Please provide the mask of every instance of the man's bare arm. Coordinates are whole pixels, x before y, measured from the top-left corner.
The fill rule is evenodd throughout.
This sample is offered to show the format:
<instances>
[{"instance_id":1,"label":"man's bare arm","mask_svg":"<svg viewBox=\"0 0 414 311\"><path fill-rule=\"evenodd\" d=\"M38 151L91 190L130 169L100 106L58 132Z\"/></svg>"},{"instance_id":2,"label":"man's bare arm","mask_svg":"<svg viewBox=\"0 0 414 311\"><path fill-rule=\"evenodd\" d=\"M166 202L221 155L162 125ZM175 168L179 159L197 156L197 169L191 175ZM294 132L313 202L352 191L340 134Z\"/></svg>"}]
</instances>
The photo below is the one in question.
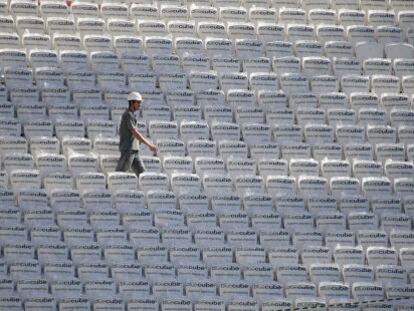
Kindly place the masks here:
<instances>
[{"instance_id":1,"label":"man's bare arm","mask_svg":"<svg viewBox=\"0 0 414 311\"><path fill-rule=\"evenodd\" d=\"M158 150L157 146L156 145L152 143L138 131L134 129L132 131L131 129L131 134L137 139L141 142L148 146L151 151L155 154Z\"/></svg>"}]
</instances>

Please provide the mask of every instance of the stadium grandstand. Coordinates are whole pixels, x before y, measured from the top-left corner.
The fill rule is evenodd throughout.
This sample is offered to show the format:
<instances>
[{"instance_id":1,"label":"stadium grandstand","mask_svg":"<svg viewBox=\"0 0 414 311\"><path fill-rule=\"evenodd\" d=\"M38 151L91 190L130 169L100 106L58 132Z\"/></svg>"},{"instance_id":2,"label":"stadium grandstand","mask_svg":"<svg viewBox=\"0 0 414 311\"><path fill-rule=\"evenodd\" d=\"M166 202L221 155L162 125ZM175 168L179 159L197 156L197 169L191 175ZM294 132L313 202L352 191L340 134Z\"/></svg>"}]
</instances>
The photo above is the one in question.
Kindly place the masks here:
<instances>
[{"instance_id":1,"label":"stadium grandstand","mask_svg":"<svg viewBox=\"0 0 414 311\"><path fill-rule=\"evenodd\" d=\"M0 0L0 311L287 311L291 310L350 311L414 310L414 0L150 0L124 1ZM157 155L142 144L139 155L147 171L139 175L115 170L120 154L118 128L130 92L139 92L143 99L137 114L137 129L158 147Z\"/></svg>"}]
</instances>

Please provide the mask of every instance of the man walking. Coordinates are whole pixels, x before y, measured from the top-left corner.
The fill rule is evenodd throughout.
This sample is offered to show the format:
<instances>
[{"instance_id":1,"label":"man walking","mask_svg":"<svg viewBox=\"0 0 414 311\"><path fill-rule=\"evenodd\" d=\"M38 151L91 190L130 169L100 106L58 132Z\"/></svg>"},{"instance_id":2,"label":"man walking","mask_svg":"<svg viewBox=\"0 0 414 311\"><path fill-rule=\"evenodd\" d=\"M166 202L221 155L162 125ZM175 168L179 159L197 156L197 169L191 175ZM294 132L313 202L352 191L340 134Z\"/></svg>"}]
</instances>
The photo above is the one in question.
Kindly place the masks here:
<instances>
[{"instance_id":1,"label":"man walking","mask_svg":"<svg viewBox=\"0 0 414 311\"><path fill-rule=\"evenodd\" d=\"M140 107L142 100L141 94L137 92L131 92L128 96L128 102L129 106L123 114L121 120L119 130L120 139L119 146L119 150L121 154L117 164L116 171L127 171L131 168L138 177L145 169L139 155L139 143L141 142L148 146L151 151L156 154L158 150L157 146L151 142L139 132L136 125L137 121L134 112L138 110Z\"/></svg>"}]
</instances>

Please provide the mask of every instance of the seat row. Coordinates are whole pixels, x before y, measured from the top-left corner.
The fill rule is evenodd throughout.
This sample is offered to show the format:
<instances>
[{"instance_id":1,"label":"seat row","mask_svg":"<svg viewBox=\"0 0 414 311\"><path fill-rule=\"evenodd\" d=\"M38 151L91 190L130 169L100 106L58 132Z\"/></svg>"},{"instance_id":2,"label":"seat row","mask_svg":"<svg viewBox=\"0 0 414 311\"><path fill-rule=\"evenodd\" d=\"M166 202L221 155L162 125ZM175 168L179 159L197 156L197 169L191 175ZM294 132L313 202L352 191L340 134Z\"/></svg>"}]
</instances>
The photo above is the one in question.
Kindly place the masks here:
<instances>
[{"instance_id":1,"label":"seat row","mask_svg":"<svg viewBox=\"0 0 414 311\"><path fill-rule=\"evenodd\" d=\"M342 195L346 193L356 195L362 192L368 195L375 191L375 186L388 195L394 191L401 196L406 196L412 190L413 184L414 168L412 162L386 160L385 164L370 160L355 159L352 164L346 160L322 160L320 163L314 159L292 158L288 161L274 157L255 160L234 156L234 152L241 152L237 147L232 150L223 147L220 158L214 157L195 157L194 161L189 157L165 155L162 162L149 157L143 157L144 165L148 165L148 171L138 178L140 190L151 190L151 185L156 186L158 190L169 190L170 184L175 192L180 192L188 187L199 191L202 184L209 195L220 188L222 192L232 192L234 183L237 191L242 193L256 191L263 192L265 183L268 192L278 196L285 191L294 192L298 190L305 195L312 195L312 193ZM133 175L114 172L119 157L117 153L110 155L102 155L99 160L96 155L88 154L71 153L67 156L40 152L34 159L30 154L11 153L3 156L5 171L1 171L2 185L6 188L10 182L13 189L40 188L42 178L51 174L67 175L67 167L76 179L77 187L105 189L107 184L112 188L117 188L119 183L128 181L128 189L136 190L138 184ZM69 173L67 184L71 184L72 179ZM103 173L98 174L98 165ZM257 167L261 175L256 175ZM194 167L197 174L193 174ZM104 173L108 175L108 182Z\"/></svg>"},{"instance_id":2,"label":"seat row","mask_svg":"<svg viewBox=\"0 0 414 311\"><path fill-rule=\"evenodd\" d=\"M295 177L271 175L265 178L258 176L240 176L233 178L227 175L208 175L203 178L204 192L201 192L201 180L192 174L172 174L172 191L169 191L170 184L166 175L158 173L146 173L140 180L140 192L136 192L136 179L132 174L108 173L108 190L106 190L105 176L100 173L78 173L78 177L74 178L68 173L49 173L43 178L44 190L38 186L40 178L35 174L28 175L29 170L18 170L12 174L12 188L8 184L7 175L3 170L1 184L3 189L11 188L15 190L17 183L22 189L14 191L2 190L3 207L15 207L16 201L20 209L32 210L38 208L46 208L49 203L56 209L69 208L79 208L83 205L86 209L97 210L96 201L101 204L102 209L112 210L113 205L124 212L134 212L134 208L147 206L152 210L168 208L173 211L178 208L185 212L208 212L210 207L217 213L229 211L237 214L243 209L249 214L271 213L275 210L284 214L296 211L302 214L307 210L312 216L326 212L330 217L339 211L344 214L332 219L332 223L340 227L345 225L345 216L351 211L365 213L371 211L375 214L363 219L374 228L378 225L377 217L383 214L404 212L407 216L400 219L396 218L395 223L401 222L401 227L410 228L409 217L413 216L412 188L413 184L412 178L396 178L394 182L395 197L392 193L392 186L387 178L363 178L363 189L366 194L361 196L359 182L356 178L342 177L332 177L330 184L330 192L325 178L311 177L300 177L297 187ZM123 180L127 180L128 193L119 193ZM383 184L380 192L369 188L374 182ZM313 219L308 215L304 221L313 225ZM255 185L242 184L247 180L255 180ZM309 190L311 182L320 183ZM155 184L154 189L150 191L151 181ZM187 188L194 193L182 191ZM74 190L74 179L78 190ZM28 190L28 186L36 187ZM238 192L233 192L234 187ZM327 194L332 191L332 196ZM136 202L130 202L133 198ZM124 206L120 203L124 200ZM389 223L393 223L392 218Z\"/></svg>"},{"instance_id":3,"label":"seat row","mask_svg":"<svg viewBox=\"0 0 414 311\"><path fill-rule=\"evenodd\" d=\"M226 93L230 90L273 91L282 90L288 95L293 93L291 89L295 87L300 94L312 92L316 95L341 91L348 95L352 93L372 93L379 96L385 93L398 94L402 91L410 102L414 87L414 75L405 75L406 71L404 65L410 66L408 59L395 60L396 75L391 74L391 62L383 58L367 59L363 63L353 59L345 59L335 60L331 70L331 62L328 58L316 56L299 58L294 56L269 59L262 57L245 60L243 64L243 72L239 71L240 61L230 58L218 58L213 60L213 71L205 62L203 70L196 72L192 70L184 71L177 56L169 55L153 58L153 68L141 73L129 73L120 68L115 55L101 53L92 55L92 72L86 64L77 63L79 67L66 72L55 67L37 66L35 64L52 65L48 59L36 59L39 54L31 53L31 60L34 69L19 67L6 67L4 71L5 86L2 90L3 99L17 103L23 92L22 88L37 82L25 100L38 101L40 93L44 102L60 101L65 103L76 99L77 93L86 93L87 88L92 88L96 94L96 101L102 100L102 94L119 89L127 93L128 88L143 91L162 91L167 97L169 92L190 89L195 95L201 91L222 89ZM62 69L75 57L84 57L81 53L66 53L62 55ZM47 93L58 92L62 94L52 97ZM234 62L226 65L225 62Z\"/></svg>"},{"instance_id":4,"label":"seat row","mask_svg":"<svg viewBox=\"0 0 414 311\"><path fill-rule=\"evenodd\" d=\"M233 280L225 281L217 285L208 279L194 280L187 282L172 281L166 277L163 281L152 281L139 278L135 281L116 281L111 278L100 280L95 279L82 281L76 278L50 281L39 277L32 280L18 280L14 282L6 277L2 278L6 285L3 291L3 297L7 294L17 294L24 298L28 298L51 294L58 299L85 296L93 299L119 296L125 299L142 299L146 297L167 299L178 298L196 301L204 297L222 299L230 303L238 294L245 299L254 298L260 303L286 298L293 300L299 298L300 290L304 290L303 295L309 298L315 298L319 295L322 299L331 300L340 298L345 299L351 299L351 292L354 299L358 301L364 301L364 295L368 294L367 288L362 287L372 286L376 287L376 298L382 300L380 297L386 296L390 298L405 297L404 290L411 294L412 287L405 285L394 285L386 284L382 285L369 282L357 282L353 284L342 283L337 281L324 282L318 285L306 282L293 282L284 286L276 282L268 281L255 285L251 285L247 282ZM77 268L85 274L88 267L91 271L94 267L86 265ZM335 286L339 287L341 290L334 291ZM95 270L100 268L95 264ZM180 271L186 268L180 266ZM270 299L273 293L274 298ZM119 270L118 266L114 270ZM385 265L382 270L386 269Z\"/></svg>"},{"instance_id":5,"label":"seat row","mask_svg":"<svg viewBox=\"0 0 414 311\"><path fill-rule=\"evenodd\" d=\"M302 25L291 25L289 29L290 33L288 42L284 37L283 28L278 30L278 26L261 25L258 35L252 26L240 24L233 24L228 27L234 27L233 32L243 34L238 35L232 40L225 38L224 34L203 38L199 38L187 33L179 35L175 38L158 34L148 34L144 38L134 35L113 36L104 34L87 34L82 37L78 35L68 34L59 34L52 36L33 33L26 33L21 36L17 34L0 33L0 49L26 49L35 56L41 52L46 53L46 51L37 51L37 49L46 50L56 58L57 52L48 50L52 47L56 50L84 50L89 53L93 52L117 50L118 56L142 54L144 51L150 55L168 55L175 52L178 56L195 55L210 56L233 55L235 50L240 59L254 58L264 56L271 57L292 56L295 52L297 56L321 56L325 45L325 55L332 57L352 57L354 48L363 59L370 57L382 58L385 45L387 56L394 58L412 58L413 52L413 39L408 37L406 44L402 32L398 35L398 30L391 28L382 28L378 44L372 28L372 37L365 35L370 30L363 28L367 26L349 26L349 30L355 32L352 38L348 35L348 41L340 34L335 35L335 27L324 25L319 37L320 41L316 41L312 29ZM369 55L364 47L367 43L376 48L373 55Z\"/></svg>"},{"instance_id":6,"label":"seat row","mask_svg":"<svg viewBox=\"0 0 414 311\"><path fill-rule=\"evenodd\" d=\"M330 248L331 250L338 245L354 247L357 245L366 248L374 245L386 248L390 239L390 245L398 249L405 247L413 247L411 230L412 216L412 204L411 215L402 213L393 204L385 205L386 200L399 200L391 197L373 200L374 213L360 207L357 211L351 211L341 202L341 213L336 211L335 207L326 206L319 208L313 205L317 199L309 199L310 212L305 212L303 207L295 206L290 210L286 206L293 196L278 198L276 202L278 213L274 212L271 205L261 209L247 201L255 196L245 196L245 209L248 215L231 202L224 202L223 195L211 198L212 210L202 207L202 203L194 201L200 205L191 209L184 195L180 196L180 208L183 212L167 206L158 206L152 201L147 204L150 211L139 209L132 211L118 203L113 210L110 199L100 200L104 206L100 210L92 204L92 199L99 200L99 192L86 192L82 197L84 207L80 209L81 203L74 202L65 208L58 198L63 202L62 194L77 193L73 191L54 191L51 195L52 209L32 203L32 207L25 205L18 209L12 206L1 208L1 215L6 218L2 220L1 241L4 245L15 241L23 242L28 241L27 237L36 244L49 244L67 240L77 244L97 242L102 244L135 242L133 244L150 246L161 241L167 245L181 246L194 243L199 246L223 246L228 244L234 247L255 247L259 245L267 249L277 248L283 246L294 245L300 248L307 245ZM21 203L28 196L26 191L20 191L18 199ZM324 203L335 200L324 196L320 201ZM152 200L156 196L151 193L147 196ZM363 201L361 197L350 198ZM135 229L138 224L143 229Z\"/></svg>"},{"instance_id":7,"label":"seat row","mask_svg":"<svg viewBox=\"0 0 414 311\"><path fill-rule=\"evenodd\" d=\"M203 168L203 163L207 170L217 166L216 172L223 172L227 163L228 153L226 149L240 150L234 160L248 161L242 165L249 165L249 174L255 174L256 165L260 173L274 172L274 175L287 175L288 169L288 161L293 158L300 159L308 159L317 163L316 168L332 165L328 160L325 164L320 161L324 159L337 161L346 160L343 164L347 176L351 160L379 161L377 166L382 167L387 159L397 162L403 162L407 159L411 162L413 155L413 145L406 140L405 144L377 143L375 147L368 143L353 142L349 139L343 142L343 146L333 143L316 143L312 145L301 143L293 145L286 142L279 144L270 142L266 143L247 144L242 142L230 141L218 142L188 137L188 141L176 139L159 139L160 154L161 158L152 157L148 150L143 148L144 161L148 167L148 171L161 172L161 159L166 156L183 157L190 156L196 167ZM114 138L103 138L98 135L95 140L79 137L64 137L62 141L55 137L30 136L27 138L12 136L2 136L0 153L2 157L1 162L5 167L9 167L9 163L16 168L33 168L35 161L39 154L58 155L62 153L66 159L83 153L96 159L90 162L97 163L98 157L111 155L118 156L118 140ZM16 157L16 161L4 162L11 150L24 157ZM211 159L195 159L198 157L206 157ZM218 157L217 150L219 146L221 152ZM332 168L340 168L333 163ZM27 155L29 146L31 155ZM250 153L251 159L246 159ZM28 166L21 164L27 162Z\"/></svg>"},{"instance_id":8,"label":"seat row","mask_svg":"<svg viewBox=\"0 0 414 311\"><path fill-rule=\"evenodd\" d=\"M258 18L255 13L258 10L270 12L260 17L273 22L287 23L311 21L316 12L323 12L322 17L318 22L329 23L346 22L350 20L363 23L366 14L369 22L374 10L388 13L383 17L403 19L412 8L408 1L393 1L389 3L365 0L361 1L352 1L342 3L327 1L317 2L313 0L301 1L278 1L256 0L234 0L230 1L216 0L211 3L207 1L201 1L184 4L177 0L157 3L148 2L139 4L135 3L130 5L118 3L108 3L98 4L86 1L72 3L69 7L63 2L47 1L39 4L27 1L11 1L9 7L3 7L1 13L17 16L37 15L43 17L63 17L72 16L76 18L83 17L92 17L134 19L155 19L162 18L167 21L171 19L192 20L240 20L245 21L249 19L253 21ZM349 14L358 10L358 15Z\"/></svg>"},{"instance_id":9,"label":"seat row","mask_svg":"<svg viewBox=\"0 0 414 311\"><path fill-rule=\"evenodd\" d=\"M135 262L150 264L171 262L177 264L195 264L204 262L208 264L231 264L235 262L243 266L253 265L267 262L276 268L281 265L303 265L336 263L341 266L348 264L368 264L375 267L382 265L401 265L411 272L413 267L413 234L408 230L392 230L388 235L383 229L371 229L349 230L332 227L328 229L299 226L283 229L279 228L267 229L257 225L258 221L266 218L258 216L252 218L256 223L256 227L241 226L235 229L236 225L225 227L226 215L221 216L222 227L210 224L199 227L195 221L197 215L188 214L190 228L162 221L162 217L168 218L167 213L157 212L154 217L157 226L162 228L144 226L140 229L133 228L140 222L142 226L148 217L143 213L127 213L122 216L123 221L128 221L127 226L120 226L115 222L121 218L114 212L97 212L89 214L91 225L87 221L87 214L79 210L57 212L57 221L60 226L48 225L47 220L53 221L53 214L49 209L25 212L25 225L11 222L0 227L0 241L3 247L4 259L8 262L32 259L36 257L43 262L56 263L67 261L70 257L75 263L99 263L104 257L110 264ZM300 281L306 281L308 276L306 269L302 270ZM2 212L13 221L11 211L19 212L11 209ZM41 212L45 216L42 223L38 223L35 218L41 219ZM372 270L367 281L372 281ZM392 247L387 247L389 238Z\"/></svg>"},{"instance_id":10,"label":"seat row","mask_svg":"<svg viewBox=\"0 0 414 311\"><path fill-rule=\"evenodd\" d=\"M143 51L141 40L132 39L135 43L129 51L139 55L125 55L108 51L96 51L89 53L78 51L63 50L59 52L51 50L33 50L27 53L21 50L9 49L0 49L0 63L5 69L12 70L18 68L25 70L31 70L31 75L39 76L44 74L47 79L47 72L53 69L58 73L56 79L59 83L59 75L69 75L81 71L97 74L108 72L122 72L129 75L139 72L161 74L164 67L166 73L179 72L191 73L197 71L206 72L213 70L220 74L227 72L238 72L242 71L249 74L253 72L298 73L302 71L307 72L313 64L316 69L325 70L322 75L333 74L339 77L348 74L364 75L383 74L389 75L393 74L400 78L404 76L412 76L412 66L413 46L406 44L386 44L386 53L387 59L383 58L383 47L375 43L367 43L359 44L356 48L358 58L354 58L354 50L349 43L342 41L335 41L327 42L324 47L316 41L299 41L294 46L291 42L283 41L272 41L265 45L266 52L262 55L261 46L252 41L240 41L238 49L239 58L233 56L233 47L229 49L226 42L219 39L210 41L210 56L203 55L204 51L194 55L164 53L160 55L147 56ZM251 54L244 54L242 45L250 43ZM190 42L190 39L183 39L183 42ZM80 50L80 46L71 48ZM369 54L369 49L376 49Z\"/></svg>"},{"instance_id":11,"label":"seat row","mask_svg":"<svg viewBox=\"0 0 414 311\"><path fill-rule=\"evenodd\" d=\"M310 297L299 299L293 303L292 301L284 299L277 299L271 302L259 303L251 299L239 299L229 303L217 298L207 298L201 301L193 301L185 298L177 299L161 299L153 298L144 300L142 299L129 300L117 299L90 299L86 298L66 299L54 299L50 296L23 300L16 296L1 298L1 303L4 308L0 307L4 311L14 309L19 310L23 310L35 311L40 308L63 311L69 309L76 309L102 311L109 309L116 311L122 311L126 310L131 311L142 308L152 311L171 311L175 310L190 311L196 310L219 311L223 311L227 310L232 311L242 310L260 311L289 310L294 307L301 308L311 308L318 311L327 310L327 304L321 299ZM356 311L361 309L367 311L380 308L387 309L393 308L393 303L368 303L358 302L351 300L343 300L329 305L328 310L349 310ZM402 303L398 304L398 310L410 310L412 303L410 299L403 299Z\"/></svg>"},{"instance_id":12,"label":"seat row","mask_svg":"<svg viewBox=\"0 0 414 311\"><path fill-rule=\"evenodd\" d=\"M318 36L321 41L343 40L344 37L349 37L351 42L356 33L360 36L372 39L386 39L387 35L396 38L402 35L405 30L410 30L406 24L396 28L393 14L385 11L372 11L369 16L369 26L365 26L365 18L363 14L360 19L344 21L344 25L336 25L336 19L334 11L312 10L313 19L308 26L305 19L298 18L291 21L281 21L277 24L274 17L275 11L259 8L250 9L250 23L242 16L243 10L239 7L222 9L235 14L236 18L219 22L215 19L207 19L198 21L196 25L194 20L187 21L188 18L172 17L160 20L158 16L133 19L111 18L107 20L95 17L82 17L75 20L70 17L51 17L43 18L35 16L20 16L16 17L4 15L0 17L0 24L4 33L17 33L21 35L26 31L39 34L70 34L78 32L82 35L91 34L127 35L162 36L169 34L174 36L191 37L197 36L201 38L212 37L247 38L253 38L256 26L258 31L266 26L275 28L275 34L279 32L279 36L285 36L295 41L298 37L312 39ZM166 7L168 11L175 12L185 10L179 7ZM285 11L297 17L300 15L300 9L299 10ZM358 11L345 11L350 16L358 15ZM366 34L362 34L361 29L365 29ZM211 9L203 7L204 11ZM147 10L152 8L147 6ZM394 30L393 35L390 30Z\"/></svg>"},{"instance_id":13,"label":"seat row","mask_svg":"<svg viewBox=\"0 0 414 311\"><path fill-rule=\"evenodd\" d=\"M211 89L194 91L186 89L187 81L185 74L165 74L159 77L163 89L148 89L155 83L155 76L147 75L148 79L134 85L139 88L148 87L142 94L144 100L142 116L151 116L154 121L170 121L172 114L174 122L207 120L210 126L214 121L230 123L234 120L242 122L239 126L249 123L296 124L295 117L300 125L312 123L312 119L325 125L327 118L330 125L385 125L390 124L395 127L412 124L409 119L414 97L410 94L389 92L381 93L381 85L385 91L398 86L391 84L399 81L383 76L374 76L372 84L379 94L369 93L369 77L351 75L343 77L343 89L350 94L335 91L324 93L320 84L332 79L327 76L316 76L311 82L315 90L314 94L309 91L309 83L305 76L298 74L284 74L280 76L282 89L270 91L270 85L278 85L278 76L270 74L253 74L251 82L256 90L247 90L248 82L244 73L222 74L220 81L223 90ZM75 120L81 119L85 122L92 119L106 121L110 118L116 123L126 108L126 98L129 89L123 88L102 91L98 88L70 90L66 87L49 87L39 88L22 86L10 89L9 94L3 93L1 117L3 122L20 123L24 125L29 121L41 120L59 122L58 109L67 119ZM205 77L213 86L218 83L211 74L192 75L190 80L195 88L201 87ZM406 79L404 87L410 92L414 90L411 86L414 76ZM249 109L254 116L251 120L243 117ZM95 107L99 113L94 117L88 111ZM11 129L6 127L2 135L6 135ZM315 108L314 117L310 115ZM111 74L104 77L111 79ZM8 95L12 102L7 102ZM182 88L174 90L174 86ZM43 101L39 101L41 93ZM18 118L13 121L16 113ZM263 83L262 79L269 79Z\"/></svg>"},{"instance_id":14,"label":"seat row","mask_svg":"<svg viewBox=\"0 0 414 311\"><path fill-rule=\"evenodd\" d=\"M271 124L264 124L261 110L257 111L257 118L261 119L255 123L241 122L241 125L232 122L232 116L231 111L222 116L227 120L213 120L210 126L200 118L201 112L199 108L183 107L181 109L175 108L174 113L193 111L195 116L192 121L184 121L185 117L179 125L177 121L157 120L150 121L148 125L143 122L139 122L139 128L146 136L148 128L149 137L155 141L162 140L174 140L181 139L186 142L190 140L209 140L211 135L212 140L217 142L217 147L223 156L222 149L226 154L225 158L230 155L230 151L237 152L232 156L246 158L248 154L248 146L275 142L281 146L305 142L310 145L323 144L332 144L336 142L340 144L362 144L366 142L373 145L382 144L410 144L413 130L411 124L405 125L403 117L411 116L410 110L398 110L402 118L392 127L383 125L387 114L382 110L361 110L366 114L362 125L356 125L352 123L326 125L322 113L321 124L317 124L318 117L302 122L297 125L292 122L278 122L274 120L266 120ZM45 107L32 105L26 106L28 112L37 113L38 117L33 121L29 121L22 112L19 119L0 119L0 134L7 137L20 136L22 132L22 122L29 139L38 136L45 136L52 137L55 131L57 138L61 140L67 136L83 138L87 134L92 141L97 137L104 136L111 138L116 136L117 128L115 121L100 119L93 119L84 115L85 122L77 117L64 120L60 119L54 120L46 118ZM252 108L240 108L235 117L241 118L244 112ZM178 142L177 148L184 151L184 142ZM372 115L378 114L378 119L370 121L370 111ZM300 110L301 116L315 116ZM287 109L286 113L289 118L293 118L291 111ZM391 111L393 117L397 118L395 111ZM274 113L283 112L283 109L279 109ZM217 148L212 145L210 151ZM309 146L304 152L310 152ZM373 149L366 151L372 154ZM166 148L174 147L167 144ZM196 129L196 134L190 131ZM242 134L244 141L240 141ZM296 158L303 158L301 154ZM256 141L253 136L257 136ZM168 153L167 148L164 153Z\"/></svg>"}]
</instances>

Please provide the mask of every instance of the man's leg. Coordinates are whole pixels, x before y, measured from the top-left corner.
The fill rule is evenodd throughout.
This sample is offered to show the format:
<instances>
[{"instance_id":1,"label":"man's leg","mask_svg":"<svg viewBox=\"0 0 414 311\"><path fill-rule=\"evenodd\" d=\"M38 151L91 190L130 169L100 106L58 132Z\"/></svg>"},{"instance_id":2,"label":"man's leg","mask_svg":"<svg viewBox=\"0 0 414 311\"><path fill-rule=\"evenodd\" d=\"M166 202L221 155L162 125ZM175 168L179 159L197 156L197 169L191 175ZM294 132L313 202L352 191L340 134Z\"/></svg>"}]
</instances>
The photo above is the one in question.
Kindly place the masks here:
<instances>
[{"instance_id":1,"label":"man's leg","mask_svg":"<svg viewBox=\"0 0 414 311\"><path fill-rule=\"evenodd\" d=\"M121 155L119 159L116 167L116 171L123 172L127 172L129 169L131 165L131 153L129 152L123 152L125 153L121 153Z\"/></svg>"},{"instance_id":2,"label":"man's leg","mask_svg":"<svg viewBox=\"0 0 414 311\"><path fill-rule=\"evenodd\" d=\"M139 177L139 175L145 171L145 169L141 159L140 158L138 153L136 153L132 155L132 159L131 168L133 170L137 177Z\"/></svg>"}]
</instances>

